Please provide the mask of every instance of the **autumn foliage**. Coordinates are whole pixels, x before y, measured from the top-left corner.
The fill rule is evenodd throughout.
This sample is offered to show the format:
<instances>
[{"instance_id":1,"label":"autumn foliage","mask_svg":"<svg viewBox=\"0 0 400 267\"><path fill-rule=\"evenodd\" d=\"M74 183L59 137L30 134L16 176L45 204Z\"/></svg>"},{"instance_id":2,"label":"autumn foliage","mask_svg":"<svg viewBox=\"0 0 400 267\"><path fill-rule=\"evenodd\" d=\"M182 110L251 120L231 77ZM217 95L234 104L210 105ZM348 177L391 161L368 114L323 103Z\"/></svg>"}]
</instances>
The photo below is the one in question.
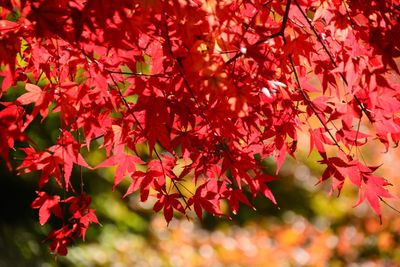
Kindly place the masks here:
<instances>
[{"instance_id":1,"label":"autumn foliage","mask_svg":"<svg viewBox=\"0 0 400 267\"><path fill-rule=\"evenodd\" d=\"M400 1L356 0L339 1L307 0L186 1L68 0L8 0L0 2L0 77L2 100L22 82L26 91L15 99L0 102L1 139L0 154L12 169L9 149L24 151L25 157L16 168L20 174L39 172L37 197L31 207L39 210L39 223L44 225L52 218L60 225L48 235L51 250L65 256L69 244L75 239L84 236L90 224L98 221L84 188L84 175L72 176L74 168L94 169L115 166L114 188L128 177L130 181L126 196L138 191L142 202L155 197L154 211L163 211L167 223L171 220L175 211L189 217L192 211L201 219L204 212L230 217L221 210L221 202L227 202L233 214L237 212L241 203L252 207L252 199L261 193L278 206L268 185L275 177L267 174L264 159L272 157L276 162L278 172L287 155L294 156L298 146L309 146L310 153L316 150L325 168L319 182L331 180L333 191L340 191L346 181L359 189L359 203L366 201L380 217L380 200L392 197L387 189L388 183L385 178L374 174L377 168L363 161L359 148L372 140L380 141L383 152L400 141L400 96L399 71L396 58L400 56ZM35 118L44 121L53 113L59 114L60 126L57 143L40 149L26 133ZM106 160L97 166L90 166L82 155L82 149L104 149ZM47 186L53 180L64 193L58 195ZM309 135L309 144L299 142L299 132ZM73 181L80 181L82 188L74 188ZM146 154L139 153L138 148L146 147ZM187 187L188 182L194 184L195 190Z\"/></svg>"}]
</instances>

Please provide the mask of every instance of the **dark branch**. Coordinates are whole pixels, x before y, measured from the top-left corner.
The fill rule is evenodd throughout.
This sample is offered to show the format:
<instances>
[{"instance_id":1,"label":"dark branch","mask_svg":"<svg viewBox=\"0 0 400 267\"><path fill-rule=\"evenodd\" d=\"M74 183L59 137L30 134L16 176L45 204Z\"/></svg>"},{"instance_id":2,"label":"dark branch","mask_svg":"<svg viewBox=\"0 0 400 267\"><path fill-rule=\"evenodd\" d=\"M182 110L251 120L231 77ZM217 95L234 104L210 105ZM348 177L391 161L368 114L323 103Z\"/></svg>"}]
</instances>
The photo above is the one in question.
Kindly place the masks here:
<instances>
[{"instance_id":1,"label":"dark branch","mask_svg":"<svg viewBox=\"0 0 400 267\"><path fill-rule=\"evenodd\" d=\"M280 36L283 38L284 38L284 34L289 16L289 13L291 4L291 0L287 0L287 2L284 14L282 20L282 22L281 27L279 31L268 36L258 41L252 45L252 47L257 46L264 43L269 40ZM225 64L228 65L233 62L244 54L242 52L238 52L235 56L228 60Z\"/></svg>"},{"instance_id":2,"label":"dark branch","mask_svg":"<svg viewBox=\"0 0 400 267\"><path fill-rule=\"evenodd\" d=\"M169 78L172 77L167 74L150 74L138 73L130 72L114 71L106 69L105 69L108 73L117 74L128 75L141 77L145 77L152 78L150 77L163 78Z\"/></svg>"},{"instance_id":3,"label":"dark branch","mask_svg":"<svg viewBox=\"0 0 400 267\"><path fill-rule=\"evenodd\" d=\"M292 56L293 55L289 54L289 60L293 71L295 76L296 82L303 97L307 104L311 109L318 119L323 126L325 130L333 141L336 146L343 152L345 152L343 150L329 129L326 124L322 119L315 108L314 105L307 95L304 91L300 83L298 74L293 62Z\"/></svg>"},{"instance_id":4,"label":"dark branch","mask_svg":"<svg viewBox=\"0 0 400 267\"><path fill-rule=\"evenodd\" d=\"M324 50L327 54L331 62L336 69L337 65L332 55L325 44L313 25L299 4L297 0L294 0L294 2L304 18L307 22L311 30L312 30L318 41L322 46ZM364 112L371 123L373 123L373 119L368 111L356 95L353 95L357 103L360 107L363 112ZM348 84L347 80L342 72L338 73L347 87L349 85Z\"/></svg>"},{"instance_id":5,"label":"dark branch","mask_svg":"<svg viewBox=\"0 0 400 267\"><path fill-rule=\"evenodd\" d=\"M112 73L108 71L108 73L110 76L114 84L117 89L119 95L124 104L134 119L142 133L145 135L145 131L144 129L135 115L129 104L123 96L123 95L118 86L117 83L112 75ZM181 191L177 185L174 179L170 178L174 186L177 190L180 196L182 197L183 201L188 209L191 210L190 206L189 206L185 196ZM155 146L154 148L154 152L160 163L161 168L165 179L166 179L166 174L163 163L161 157L156 148Z\"/></svg>"}]
</instances>

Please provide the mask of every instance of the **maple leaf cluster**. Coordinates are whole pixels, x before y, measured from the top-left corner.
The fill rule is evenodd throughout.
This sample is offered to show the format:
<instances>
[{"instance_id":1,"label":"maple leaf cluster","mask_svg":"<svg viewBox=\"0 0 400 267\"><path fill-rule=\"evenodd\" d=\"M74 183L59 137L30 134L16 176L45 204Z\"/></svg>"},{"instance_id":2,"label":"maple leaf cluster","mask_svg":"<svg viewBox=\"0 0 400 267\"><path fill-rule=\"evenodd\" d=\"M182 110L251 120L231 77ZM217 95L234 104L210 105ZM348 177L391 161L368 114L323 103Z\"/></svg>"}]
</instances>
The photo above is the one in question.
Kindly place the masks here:
<instances>
[{"instance_id":1,"label":"maple leaf cluster","mask_svg":"<svg viewBox=\"0 0 400 267\"><path fill-rule=\"evenodd\" d=\"M127 176L132 180L125 196L139 191L141 202L155 197L154 211L163 211L167 222L171 221L174 211L186 215L193 210L201 220L204 211L222 217L221 203L226 201L234 214L238 211L240 202L251 207L251 199L260 194L277 204L268 184L276 178L266 174L265 158L274 157L279 171L287 155L294 156L299 142L299 132L306 132L310 138L310 151L317 150L326 169L320 180L332 179L332 190L341 190L346 179L359 189L359 203L367 200L376 213L380 215L380 199L390 197L385 178L375 175L376 167L368 166L359 158L358 149L371 140L378 140L388 149L390 145L397 145L400 139L400 88L398 84L399 71L396 58L400 56L400 1L372 1L274 0L218 1L36 0L5 0L0 5L0 67L1 96L11 92L18 81L25 83L26 92L13 101L1 102L0 121L2 143L0 153L9 165L9 150L14 148L15 141L27 144L20 149L27 155L18 168L20 174L40 171L38 194L31 207L39 210L39 223L44 224L51 218L60 220L63 226L50 233L51 250L64 256L68 246L76 237L83 237L90 223L98 223L94 210L89 208L91 197L74 189L71 182L73 166L91 169L116 166L114 188ZM60 114L60 129L57 143L43 150L36 149L26 134L26 130L35 118L45 121L50 112ZM97 166L88 166L80 150L95 142L106 151L107 160ZM54 179L68 198L46 191L45 186ZM138 147L147 147L148 158L138 152ZM192 180L195 190L186 187L188 180Z\"/></svg>"}]
</instances>

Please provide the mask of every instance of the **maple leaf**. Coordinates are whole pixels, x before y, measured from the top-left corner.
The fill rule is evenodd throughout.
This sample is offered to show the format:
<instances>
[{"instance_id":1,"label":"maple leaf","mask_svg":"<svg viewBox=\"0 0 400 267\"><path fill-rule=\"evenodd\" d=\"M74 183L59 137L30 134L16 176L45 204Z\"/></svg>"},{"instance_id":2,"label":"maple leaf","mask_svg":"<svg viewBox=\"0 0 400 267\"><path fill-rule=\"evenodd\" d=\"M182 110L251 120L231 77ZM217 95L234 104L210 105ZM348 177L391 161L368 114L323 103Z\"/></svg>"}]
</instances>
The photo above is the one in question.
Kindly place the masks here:
<instances>
[{"instance_id":1,"label":"maple leaf","mask_svg":"<svg viewBox=\"0 0 400 267\"><path fill-rule=\"evenodd\" d=\"M220 208L220 204L219 204L221 196L224 192L228 190L227 187L220 183L218 183L211 181L207 181L209 182L204 183L198 187L195 193L188 201L189 206L193 205L195 211L198 218L202 220L203 209L211 214L222 215L222 212Z\"/></svg>"},{"instance_id":2,"label":"maple leaf","mask_svg":"<svg viewBox=\"0 0 400 267\"><path fill-rule=\"evenodd\" d=\"M82 156L79 152L79 149L81 145L77 143L71 133L67 132L63 132L62 136L58 139L58 144L53 146L49 148L49 151L53 153L52 157L54 157L57 159L58 163L63 165L63 173L66 190L68 190L71 185L70 181L73 165L75 164L91 169L91 168L86 162Z\"/></svg>"},{"instance_id":3,"label":"maple leaf","mask_svg":"<svg viewBox=\"0 0 400 267\"><path fill-rule=\"evenodd\" d=\"M147 200L149 195L150 189L151 184L155 181L156 181L158 177L162 176L162 172L161 172L154 170L150 170L146 172L146 173L138 171L136 172L131 175L132 181L126 192L124 196L125 197L140 189L140 200L143 202Z\"/></svg>"},{"instance_id":4,"label":"maple leaf","mask_svg":"<svg viewBox=\"0 0 400 267\"><path fill-rule=\"evenodd\" d=\"M155 211L159 211L163 209L165 220L166 220L168 224L171 220L173 216L173 211L174 209L184 214L185 212L183 206L179 200L178 200L181 196L178 194L170 194L166 195L162 194L159 194L158 197L159 200L154 204L153 210Z\"/></svg>"},{"instance_id":5,"label":"maple leaf","mask_svg":"<svg viewBox=\"0 0 400 267\"><path fill-rule=\"evenodd\" d=\"M26 140L26 137L22 130L22 122L23 110L17 106L11 103L0 103L1 106L5 106L0 112L0 137L2 141L2 145L0 147L0 154L6 161L8 169L11 169L11 165L9 159L9 150L14 148L15 141L22 141Z\"/></svg>"},{"instance_id":6,"label":"maple leaf","mask_svg":"<svg viewBox=\"0 0 400 267\"><path fill-rule=\"evenodd\" d=\"M5 72L0 71L1 90L0 97L2 94L2 93L7 91L12 84L13 81L12 72L8 70L8 65Z\"/></svg>"},{"instance_id":7,"label":"maple leaf","mask_svg":"<svg viewBox=\"0 0 400 267\"><path fill-rule=\"evenodd\" d=\"M73 233L72 229L70 229L68 225L67 225L57 230L52 231L47 237L47 239L51 239L53 241L50 245L50 250L58 254L59 255L63 256L67 255L68 251L67 247L71 242L72 235Z\"/></svg>"},{"instance_id":8,"label":"maple leaf","mask_svg":"<svg viewBox=\"0 0 400 267\"><path fill-rule=\"evenodd\" d=\"M59 206L60 201L60 197L58 196L51 196L49 195L45 192L41 192L37 191L38 197L32 202L31 207L35 209L39 209L39 222L42 226L43 225L47 222L51 215L52 214L60 218L62 218L62 211L60 205Z\"/></svg>"},{"instance_id":9,"label":"maple leaf","mask_svg":"<svg viewBox=\"0 0 400 267\"><path fill-rule=\"evenodd\" d=\"M22 105L26 105L37 102L38 101L41 96L42 98L43 93L40 87L36 85L32 84L26 84L25 88L28 92L24 94L17 98L16 102Z\"/></svg>"},{"instance_id":10,"label":"maple leaf","mask_svg":"<svg viewBox=\"0 0 400 267\"><path fill-rule=\"evenodd\" d=\"M64 202L70 204L69 211L73 218L79 221L76 232L85 240L85 235L90 223L94 223L99 224L99 222L94 209L89 209L91 202L91 197L84 193L81 195L67 198Z\"/></svg>"},{"instance_id":11,"label":"maple leaf","mask_svg":"<svg viewBox=\"0 0 400 267\"><path fill-rule=\"evenodd\" d=\"M371 175L366 175L363 177L364 183L360 186L359 195L359 200L355 206L359 205L366 200L367 200L378 216L381 217L380 200L383 198L393 198L393 196L388 190L383 187L389 185L388 181L382 177Z\"/></svg>"},{"instance_id":12,"label":"maple leaf","mask_svg":"<svg viewBox=\"0 0 400 267\"><path fill-rule=\"evenodd\" d=\"M7 20L0 20L0 32L3 34L9 31L12 31L16 29L21 26L18 23Z\"/></svg>"},{"instance_id":13,"label":"maple leaf","mask_svg":"<svg viewBox=\"0 0 400 267\"><path fill-rule=\"evenodd\" d=\"M120 145L114 149L114 155L107 159L95 168L100 168L113 166L117 166L115 174L113 189L114 190L117 185L122 181L125 176L129 176L133 175L136 171L136 164L145 164L139 157L132 155L126 154L123 150L123 146Z\"/></svg>"},{"instance_id":14,"label":"maple leaf","mask_svg":"<svg viewBox=\"0 0 400 267\"><path fill-rule=\"evenodd\" d=\"M243 193L241 190L230 190L228 191L229 197L228 196L229 202L229 204L233 213L236 215L239 209L239 202L243 203L250 207L253 207L247 198Z\"/></svg>"}]
</instances>

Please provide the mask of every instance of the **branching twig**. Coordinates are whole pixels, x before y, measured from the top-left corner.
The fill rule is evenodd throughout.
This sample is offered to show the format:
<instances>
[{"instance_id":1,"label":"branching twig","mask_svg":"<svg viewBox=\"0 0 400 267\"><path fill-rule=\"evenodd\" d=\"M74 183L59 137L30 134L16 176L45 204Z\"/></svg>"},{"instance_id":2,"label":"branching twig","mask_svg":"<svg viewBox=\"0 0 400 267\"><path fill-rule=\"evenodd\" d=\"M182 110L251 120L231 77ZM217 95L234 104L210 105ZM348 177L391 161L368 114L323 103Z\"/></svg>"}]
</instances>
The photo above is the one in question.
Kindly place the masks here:
<instances>
[{"instance_id":1,"label":"branching twig","mask_svg":"<svg viewBox=\"0 0 400 267\"><path fill-rule=\"evenodd\" d=\"M61 143L62 155L61 155L63 162L61 170L61 183L63 194L63 201L65 201L67 197L66 196L66 192L68 185L65 180L65 149L64 136L65 126L63 118L64 114L63 106L62 101L63 103L63 94L60 85L61 74L60 61L60 51L59 46L58 39L56 39L57 57L57 61L56 65L57 71L57 76L56 81L57 89L59 94L60 106L60 123ZM65 202L62 206L62 211L64 216L67 213L66 208ZM63 224L65 223L63 217Z\"/></svg>"},{"instance_id":2,"label":"branching twig","mask_svg":"<svg viewBox=\"0 0 400 267\"><path fill-rule=\"evenodd\" d=\"M153 78L151 77L160 78L169 78L171 77L167 74L148 74L140 73L128 72L118 71L114 71L107 69L104 70L108 72L109 73L116 74L129 75L141 77Z\"/></svg>"},{"instance_id":3,"label":"branching twig","mask_svg":"<svg viewBox=\"0 0 400 267\"><path fill-rule=\"evenodd\" d=\"M113 82L115 87L116 87L119 95L124 104L135 121L137 125L143 134L145 135L145 131L144 129L135 115L131 109L131 108L128 102L127 102L118 86L118 85L113 76L113 74L121 74L132 75L148 77L169 78L169 76L158 74L143 74L126 72L114 71L106 69L105 70L108 74ZM185 196L183 194L172 178L171 179L172 181L179 194L181 195L184 202L186 206L189 210L191 210L190 206L189 206ZM160 163L164 177L166 178L166 176L162 160L156 148L154 146L154 151ZM88 58L96 64L99 65L98 61L93 58L89 55L84 50L80 48L81 53L86 57Z\"/></svg>"},{"instance_id":4,"label":"branching twig","mask_svg":"<svg viewBox=\"0 0 400 267\"><path fill-rule=\"evenodd\" d=\"M129 104L123 96L123 95L119 88L117 83L113 77L111 72L107 71L110 76L111 80L113 81L114 85L117 89L119 95L124 104L134 119L142 133L145 135L145 130L142 126L131 108ZM191 210L190 206L189 206L185 196L181 191L177 185L173 178L171 178L171 180L178 192L181 196L186 206L189 210ZM166 178L166 174L162 160L162 159L155 146L154 148L154 152L159 161L165 180Z\"/></svg>"},{"instance_id":5,"label":"branching twig","mask_svg":"<svg viewBox=\"0 0 400 267\"><path fill-rule=\"evenodd\" d=\"M245 35L248 31L252 25L253 24L254 24L256 18L261 11L271 3L272 3L272 0L269 1L263 4L261 8L257 9L256 13L251 17L250 21L245 27L244 32L243 30L241 41L243 41Z\"/></svg>"},{"instance_id":6,"label":"branching twig","mask_svg":"<svg viewBox=\"0 0 400 267\"><path fill-rule=\"evenodd\" d=\"M329 58L334 67L337 68L337 65L332 55L327 47L307 16L304 12L300 5L299 6L298 0L294 0L294 2L297 7L307 22L311 30L312 30L318 41L322 46ZM360 107L363 112L364 112L371 123L373 123L373 119L368 111L357 96L353 95L357 103ZM348 83L346 78L342 72L338 73L347 87Z\"/></svg>"},{"instance_id":7,"label":"branching twig","mask_svg":"<svg viewBox=\"0 0 400 267\"><path fill-rule=\"evenodd\" d=\"M181 60L178 59L173 56L172 48L170 39L169 34L168 26L166 22L166 18L164 16L165 23L164 28L165 26L165 37L168 49L169 49L170 56L174 59L177 64L177 66L179 73L183 80L185 86L191 96L195 102L194 104L200 112L200 115L209 126L210 129L213 135L216 140L221 146L223 148L228 149L225 145L221 137L213 128L211 123L207 117L204 110L203 109L200 105L198 100L189 82L186 78L185 72L184 71L184 67ZM226 153L226 155L231 162L233 162L233 160L230 155L230 153Z\"/></svg>"},{"instance_id":8,"label":"branching twig","mask_svg":"<svg viewBox=\"0 0 400 267\"><path fill-rule=\"evenodd\" d=\"M284 38L284 34L289 16L290 7L291 3L291 0L287 0L287 2L284 14L282 20L282 22L281 27L279 31L268 36L258 41L252 45L252 47L257 46L264 43L269 40L280 36L283 38ZM225 63L227 65L228 65L233 62L244 54L243 53L239 51L239 52Z\"/></svg>"},{"instance_id":9,"label":"branching twig","mask_svg":"<svg viewBox=\"0 0 400 267\"><path fill-rule=\"evenodd\" d=\"M303 97L307 104L311 109L316 116L317 118L323 126L325 130L328 134L336 146L343 152L345 152L344 151L335 138L326 124L322 119L315 108L314 105L307 95L304 91L300 83L297 71L295 67L293 61L292 56L293 55L289 54L289 60L293 71L295 76L296 82Z\"/></svg>"}]
</instances>

